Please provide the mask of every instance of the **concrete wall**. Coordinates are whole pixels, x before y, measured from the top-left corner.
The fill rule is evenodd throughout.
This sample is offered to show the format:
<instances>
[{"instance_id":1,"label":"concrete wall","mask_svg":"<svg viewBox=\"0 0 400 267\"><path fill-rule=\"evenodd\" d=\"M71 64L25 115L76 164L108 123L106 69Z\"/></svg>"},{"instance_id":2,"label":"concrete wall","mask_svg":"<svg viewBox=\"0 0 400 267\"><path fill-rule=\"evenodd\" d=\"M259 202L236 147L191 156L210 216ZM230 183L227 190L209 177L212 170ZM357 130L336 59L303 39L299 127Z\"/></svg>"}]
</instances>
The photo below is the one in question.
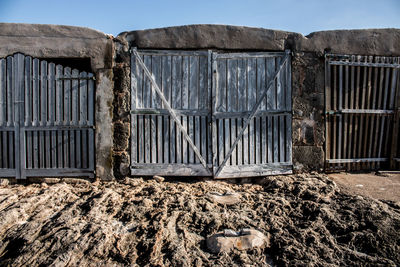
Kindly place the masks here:
<instances>
[{"instance_id":1,"label":"concrete wall","mask_svg":"<svg viewBox=\"0 0 400 267\"><path fill-rule=\"evenodd\" d=\"M324 157L324 52L367 55L400 56L400 29L348 30L316 32L305 37L297 33L256 28L219 25L193 25L122 33L115 38L94 30L78 27L45 25L9 24L0 23L0 58L19 52L35 57L44 58L90 58L91 71L96 75L96 152L97 176L103 179L110 179L114 177L122 177L129 174L130 150L129 146L130 128L130 48L135 47L142 49L176 49L199 50L213 49L221 51L283 51L290 48L293 53L292 61L293 117L293 153L294 167L296 171L323 170Z\"/></svg>"},{"instance_id":2,"label":"concrete wall","mask_svg":"<svg viewBox=\"0 0 400 267\"><path fill-rule=\"evenodd\" d=\"M90 59L91 72L95 73L96 81L96 110L95 114L96 132L96 174L103 179L113 179L112 165L113 133L112 121L113 111L112 107L114 82L113 81L113 37L97 31L87 28L67 26L27 24L0 23L0 57L4 57L19 52L33 57L42 58L54 58L58 59L75 58L86 58Z\"/></svg>"}]
</instances>

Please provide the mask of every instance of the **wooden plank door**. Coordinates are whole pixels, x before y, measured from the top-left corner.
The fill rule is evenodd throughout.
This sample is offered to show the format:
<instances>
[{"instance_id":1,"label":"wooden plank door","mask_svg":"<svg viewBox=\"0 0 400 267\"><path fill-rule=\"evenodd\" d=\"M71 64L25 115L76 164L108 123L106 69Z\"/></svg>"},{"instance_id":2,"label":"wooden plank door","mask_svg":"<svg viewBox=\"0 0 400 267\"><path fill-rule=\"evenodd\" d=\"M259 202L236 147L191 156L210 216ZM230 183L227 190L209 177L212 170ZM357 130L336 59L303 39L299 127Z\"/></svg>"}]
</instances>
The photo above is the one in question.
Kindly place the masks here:
<instances>
[{"instance_id":1,"label":"wooden plank door","mask_svg":"<svg viewBox=\"0 0 400 267\"><path fill-rule=\"evenodd\" d=\"M211 75L211 52L181 51L138 51L133 48L131 58L131 171L132 175L198 176L212 176L211 139L210 123Z\"/></svg>"},{"instance_id":2,"label":"wooden plank door","mask_svg":"<svg viewBox=\"0 0 400 267\"><path fill-rule=\"evenodd\" d=\"M213 165L214 178L246 177L292 173L292 145L291 128L292 124L291 101L291 74L290 53L229 53L225 54L213 53Z\"/></svg>"},{"instance_id":3,"label":"wooden plank door","mask_svg":"<svg viewBox=\"0 0 400 267\"><path fill-rule=\"evenodd\" d=\"M15 177L18 166L16 166L16 159L15 150L16 152L15 142L16 134L20 134L15 126L14 113L14 98L15 100L14 91L13 76L15 69L16 62L12 56L0 59L0 177Z\"/></svg>"},{"instance_id":4,"label":"wooden plank door","mask_svg":"<svg viewBox=\"0 0 400 267\"><path fill-rule=\"evenodd\" d=\"M18 179L22 178L40 176L81 176L94 177L95 156L94 143L94 78L93 74L76 70L18 53L0 60L0 147L2 176L13 176Z\"/></svg>"},{"instance_id":5,"label":"wooden plank door","mask_svg":"<svg viewBox=\"0 0 400 267\"><path fill-rule=\"evenodd\" d=\"M391 57L344 55L326 54L326 73L326 104L326 162L325 166L327 170L368 170L388 168L395 165L398 139L398 127L399 67L399 58Z\"/></svg>"}]
</instances>

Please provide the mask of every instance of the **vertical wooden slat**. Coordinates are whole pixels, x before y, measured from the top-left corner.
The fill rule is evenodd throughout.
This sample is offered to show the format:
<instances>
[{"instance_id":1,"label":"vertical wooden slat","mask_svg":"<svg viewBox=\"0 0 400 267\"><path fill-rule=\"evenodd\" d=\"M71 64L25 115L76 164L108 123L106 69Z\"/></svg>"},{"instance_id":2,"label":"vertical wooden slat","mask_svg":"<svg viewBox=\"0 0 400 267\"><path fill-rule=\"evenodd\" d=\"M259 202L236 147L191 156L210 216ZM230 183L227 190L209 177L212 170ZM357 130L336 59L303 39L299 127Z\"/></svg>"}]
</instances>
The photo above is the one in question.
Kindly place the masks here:
<instances>
[{"instance_id":1,"label":"vertical wooden slat","mask_svg":"<svg viewBox=\"0 0 400 267\"><path fill-rule=\"evenodd\" d=\"M399 147L400 147L399 137L398 137L400 129L400 75L398 69L392 72L394 77L392 81L394 81L393 85L395 89L395 97L394 104L393 108L395 112L394 116L393 129L391 148L392 148L390 158L390 168L393 169L400 166L400 164L395 162L394 158L400 156L400 151ZM395 58L394 62L395 64L399 64L399 58Z\"/></svg>"},{"instance_id":2,"label":"vertical wooden slat","mask_svg":"<svg viewBox=\"0 0 400 267\"><path fill-rule=\"evenodd\" d=\"M279 161L284 163L285 159L285 152L286 148L285 143L285 123L284 116L279 116ZM284 71L281 71L278 76L277 79L279 81L278 86L278 107L277 105L278 110L282 110L286 108L285 101L285 83L286 79ZM281 63L281 58L277 58L279 59L278 64L279 66ZM283 64L287 64L287 61L286 63ZM281 69L284 70L285 68Z\"/></svg>"},{"instance_id":3,"label":"vertical wooden slat","mask_svg":"<svg viewBox=\"0 0 400 267\"><path fill-rule=\"evenodd\" d=\"M6 124L7 118L6 119L7 102L6 95L7 97L6 82L6 60L4 59L0 59L0 126L4 126Z\"/></svg>"},{"instance_id":4,"label":"vertical wooden slat","mask_svg":"<svg viewBox=\"0 0 400 267\"><path fill-rule=\"evenodd\" d=\"M70 125L76 126L78 125L79 115L78 99L79 93L79 80L77 79L79 75L79 71L75 69L72 70L72 75L75 79L72 80L71 97L72 102L71 105L71 111L70 115L72 120ZM78 159L80 163L80 154L78 151L77 147L79 147L80 135L79 131L71 131L70 134L70 152L71 160L70 160L72 169L73 168L78 168Z\"/></svg>"},{"instance_id":5,"label":"vertical wooden slat","mask_svg":"<svg viewBox=\"0 0 400 267\"><path fill-rule=\"evenodd\" d=\"M188 134L191 140L194 140L194 118L193 116L189 116L187 117L188 123ZM193 149L189 146L188 145L189 152L188 150L189 163L194 163L195 159L195 155Z\"/></svg>"},{"instance_id":6,"label":"vertical wooden slat","mask_svg":"<svg viewBox=\"0 0 400 267\"><path fill-rule=\"evenodd\" d=\"M71 80L68 79L64 81L63 92L64 100L63 98L64 103L63 105L64 109L63 114L63 124L66 125L70 125L71 121ZM71 168L71 155L72 153L70 145L70 131L65 130L64 132L63 130L63 140L64 162L64 167L67 168ZM71 68L67 67L65 68L64 69L64 76L67 77L71 77Z\"/></svg>"},{"instance_id":7,"label":"vertical wooden slat","mask_svg":"<svg viewBox=\"0 0 400 267\"><path fill-rule=\"evenodd\" d=\"M172 67L171 65L172 71L172 77L173 77L171 82L172 84L172 93L171 91L172 99L172 103L171 101L172 108L179 109L183 108L182 107L182 100L181 102L182 93L181 88L182 90L182 81L183 77L182 76L183 73L182 68L182 61L183 61L181 56L173 56L172 59Z\"/></svg>"},{"instance_id":8,"label":"vertical wooden slat","mask_svg":"<svg viewBox=\"0 0 400 267\"><path fill-rule=\"evenodd\" d=\"M205 104L205 108L209 111L209 115L206 120L207 126L206 136L207 144L207 156L208 160L207 163L209 164L213 164L213 138L214 140L213 133L213 121L212 117L213 107L213 95L212 91L213 77L213 65L212 60L213 54L211 50L208 50L207 61L207 93L208 91L207 98Z\"/></svg>"},{"instance_id":9,"label":"vertical wooden slat","mask_svg":"<svg viewBox=\"0 0 400 267\"><path fill-rule=\"evenodd\" d=\"M257 62L255 58L250 58L248 59L247 78L248 84L247 91L248 103L247 110L252 110L255 104L256 104L257 96L257 76L256 78L257 70ZM254 123L255 119L252 119L248 127L249 139L249 164L255 164L255 137L256 139L255 125Z\"/></svg>"},{"instance_id":10,"label":"vertical wooden slat","mask_svg":"<svg viewBox=\"0 0 400 267\"><path fill-rule=\"evenodd\" d=\"M39 84L40 77L39 60L37 59L33 59L33 67L32 71L33 77L33 103L32 101L33 108L32 121L33 119L32 125L34 126L38 126L39 124L39 120L40 114L39 116L40 100L40 93L39 89L40 83ZM32 168L38 168L39 166L39 136L37 131L33 131L32 133L33 143L33 164Z\"/></svg>"},{"instance_id":11,"label":"vertical wooden slat","mask_svg":"<svg viewBox=\"0 0 400 267\"><path fill-rule=\"evenodd\" d=\"M138 148L137 146L138 152L138 162L140 163L144 163L145 158L145 154L144 152L145 148L144 143L144 116L139 116L139 115L137 116L138 120Z\"/></svg>"},{"instance_id":12,"label":"vertical wooden slat","mask_svg":"<svg viewBox=\"0 0 400 267\"><path fill-rule=\"evenodd\" d=\"M145 115L144 118L144 124L145 138L144 149L145 159L145 163L151 163L151 139L152 135L151 130L151 115ZM164 119L165 121L165 118Z\"/></svg>"},{"instance_id":13,"label":"vertical wooden slat","mask_svg":"<svg viewBox=\"0 0 400 267\"><path fill-rule=\"evenodd\" d=\"M211 121L212 126L211 130L212 130L211 136L212 146L212 152L211 152L213 156L212 160L213 168L213 173L219 164L218 147L218 139L219 139L217 126L218 128L220 124L217 124L217 120L215 119L214 115L217 110L217 106L218 92L217 88L219 81L218 69L217 58L217 54L215 53L211 53L212 61L212 80L211 103L211 110L212 114ZM211 59L209 59L210 63ZM209 55L210 57L210 52Z\"/></svg>"},{"instance_id":14,"label":"vertical wooden slat","mask_svg":"<svg viewBox=\"0 0 400 267\"><path fill-rule=\"evenodd\" d=\"M81 79L79 81L79 96L80 100L79 107L79 125L86 126L87 126L87 73L82 71L79 75ZM87 139L87 131L83 129L78 131L81 136L80 141L81 139L81 151L80 155L81 163L80 168L87 168L88 166L87 162L88 164L87 156L88 158Z\"/></svg>"},{"instance_id":15,"label":"vertical wooden slat","mask_svg":"<svg viewBox=\"0 0 400 267\"><path fill-rule=\"evenodd\" d=\"M15 97L13 87L14 82L13 79L14 73L14 69L13 67L14 61L13 57L7 57L7 83L6 81L7 87L7 126L14 126L14 113ZM7 134L8 134L7 138L8 156L8 168L15 168L14 165L14 161L15 157L14 152L14 138L15 132L8 131Z\"/></svg>"},{"instance_id":16,"label":"vertical wooden slat","mask_svg":"<svg viewBox=\"0 0 400 267\"><path fill-rule=\"evenodd\" d=\"M194 142L196 147L201 148L201 144L200 142L201 138L200 117L198 116L194 116ZM195 156L195 162L196 164L200 163L199 157ZM171 150L172 152L172 147Z\"/></svg>"},{"instance_id":17,"label":"vertical wooden slat","mask_svg":"<svg viewBox=\"0 0 400 267\"><path fill-rule=\"evenodd\" d=\"M239 111L238 108L238 87L237 89L238 83L237 79L238 77L238 67L237 60L228 60L227 71L227 106L228 112L235 112ZM230 119L230 147L236 138L237 134L236 127L236 119L232 118L234 119ZM232 153L230 161L232 165L237 165L237 153L238 151L237 146Z\"/></svg>"},{"instance_id":18,"label":"vertical wooden slat","mask_svg":"<svg viewBox=\"0 0 400 267\"><path fill-rule=\"evenodd\" d=\"M20 130L23 126L24 114L23 107L24 109L24 70L25 72L24 63L25 56L19 53L14 55L13 70L14 73L13 78L13 83L15 95L14 103L15 111L14 121L15 137L15 141L14 145L15 149L15 157L16 179L25 178L25 139L24 132Z\"/></svg>"},{"instance_id":19,"label":"vertical wooden slat","mask_svg":"<svg viewBox=\"0 0 400 267\"><path fill-rule=\"evenodd\" d=\"M188 153L189 148L187 140L183 137L183 133L182 136L182 160L184 164L190 163L189 160L189 151ZM188 120L189 120L188 116L182 116L182 120L181 122L184 130L189 134L189 124ZM190 138L190 135L189 136Z\"/></svg>"},{"instance_id":20,"label":"vertical wooden slat","mask_svg":"<svg viewBox=\"0 0 400 267\"><path fill-rule=\"evenodd\" d=\"M262 97L262 93L265 88L265 59L263 58L257 58L256 61L256 101L257 101ZM262 138L260 118L256 117L255 120L255 163L260 165L261 161L262 146L261 139ZM258 110L265 110L266 102L265 98L260 104Z\"/></svg>"},{"instance_id":21,"label":"vertical wooden slat","mask_svg":"<svg viewBox=\"0 0 400 267\"><path fill-rule=\"evenodd\" d=\"M163 124L164 116L157 116L157 162L159 163L163 163L164 153L164 144L163 140L164 136Z\"/></svg>"},{"instance_id":22,"label":"vertical wooden slat","mask_svg":"<svg viewBox=\"0 0 400 267\"><path fill-rule=\"evenodd\" d=\"M158 129L157 128L157 116L155 115L150 115L150 119L151 137L151 163L157 163L158 158L157 157L158 151L157 146L158 144L157 140L158 136L160 133ZM160 105L161 107L161 103L159 103Z\"/></svg>"},{"instance_id":23,"label":"vertical wooden slat","mask_svg":"<svg viewBox=\"0 0 400 267\"><path fill-rule=\"evenodd\" d=\"M56 82L55 78L56 72L54 63L50 63L48 64L49 70L48 89L49 93L49 97L48 104L49 120L47 124L51 126L55 125L56 109ZM57 165L57 135L56 137L57 132L53 130L49 132L50 144L48 144L50 148L50 157L49 155L50 163L48 167L49 168L55 168Z\"/></svg>"},{"instance_id":24,"label":"vertical wooden slat","mask_svg":"<svg viewBox=\"0 0 400 267\"><path fill-rule=\"evenodd\" d=\"M47 62L45 61L41 61L40 64L40 76L41 74L40 81L40 104L39 108L40 112L40 126L44 126L46 124L47 118ZM40 137L39 160L40 164L40 168L45 168L46 166L46 160L45 141L45 133L42 129L39 133Z\"/></svg>"},{"instance_id":25,"label":"vertical wooden slat","mask_svg":"<svg viewBox=\"0 0 400 267\"><path fill-rule=\"evenodd\" d=\"M198 108L199 98L199 74L199 60L197 56L190 56L189 59L189 90L188 94L189 106L190 109L196 109Z\"/></svg>"},{"instance_id":26,"label":"vertical wooden slat","mask_svg":"<svg viewBox=\"0 0 400 267\"><path fill-rule=\"evenodd\" d=\"M144 75L143 82L143 91L142 95L143 99L143 108L151 108L152 98L151 86L152 86L149 78L145 76ZM146 67L150 70L152 70L152 59L150 55L145 55L144 58L144 63Z\"/></svg>"},{"instance_id":27,"label":"vertical wooden slat","mask_svg":"<svg viewBox=\"0 0 400 267\"><path fill-rule=\"evenodd\" d=\"M200 120L201 125L199 125L201 136L200 140L201 144L200 147L202 156L206 159L207 159L207 163L209 163L207 147L207 130L208 132L207 118L206 116L202 116L201 115Z\"/></svg>"},{"instance_id":28,"label":"vertical wooden slat","mask_svg":"<svg viewBox=\"0 0 400 267\"><path fill-rule=\"evenodd\" d=\"M169 153L170 163L176 163L176 124L174 120L170 118L169 123L170 134L169 138L170 142L170 146ZM179 132L179 129L178 130Z\"/></svg>"},{"instance_id":29,"label":"vertical wooden slat","mask_svg":"<svg viewBox=\"0 0 400 267\"><path fill-rule=\"evenodd\" d=\"M139 67L136 63L136 57L132 56L131 56L130 60L131 66L131 77L130 75L131 81L131 111L133 111L137 109L138 95L138 84L141 77L139 77L139 73L140 73ZM137 115L135 114L131 114L131 166L136 163L138 163L137 151L138 147L138 139L137 130L138 124Z\"/></svg>"},{"instance_id":30,"label":"vertical wooden slat","mask_svg":"<svg viewBox=\"0 0 400 267\"><path fill-rule=\"evenodd\" d=\"M24 126L32 126L32 58L28 56L25 59L25 86L24 84L25 90L25 111ZM25 168L32 168L32 131L25 131L26 145L26 164Z\"/></svg>"},{"instance_id":31,"label":"vertical wooden slat","mask_svg":"<svg viewBox=\"0 0 400 267\"><path fill-rule=\"evenodd\" d=\"M7 97L6 82L6 60L4 59L0 59L0 126L2 126L6 125L7 117L6 119L7 102L6 95ZM7 161L7 144L5 139L6 135L6 131L0 131L0 168L7 168L6 159Z\"/></svg>"},{"instance_id":32,"label":"vertical wooden slat","mask_svg":"<svg viewBox=\"0 0 400 267\"><path fill-rule=\"evenodd\" d=\"M94 118L95 102L94 104L95 96L95 85L93 79L94 75L90 73L88 76L90 79L88 82L88 122L90 126L94 126ZM94 171L95 165L95 145L94 130L95 129L91 128L88 131L88 137L89 135L88 144L88 149L89 163L88 167L89 169Z\"/></svg>"},{"instance_id":33,"label":"vertical wooden slat","mask_svg":"<svg viewBox=\"0 0 400 267\"><path fill-rule=\"evenodd\" d=\"M183 158L182 143L182 139L181 132L182 131L178 130L176 132L176 159L177 163L183 163ZM183 126L182 117L182 116L177 117L182 124Z\"/></svg>"},{"instance_id":34,"label":"vertical wooden slat","mask_svg":"<svg viewBox=\"0 0 400 267\"><path fill-rule=\"evenodd\" d=\"M56 86L55 90L56 94L55 100L56 114L55 125L60 126L58 125L62 125L63 119L64 104L63 85L63 81L59 78L63 76L63 72L64 72L63 68L61 65L57 65L56 68ZM64 139L63 132L62 130L57 130L56 133L56 142L55 142L57 153L56 157L57 163L56 167L59 168L63 168L64 159L63 158L63 143Z\"/></svg>"},{"instance_id":35,"label":"vertical wooden slat","mask_svg":"<svg viewBox=\"0 0 400 267\"><path fill-rule=\"evenodd\" d=\"M289 56L287 60L286 67L287 82L286 87L286 110L288 111L292 111L292 88L291 83L292 85L291 68L291 57ZM286 161L290 163L292 163L292 117L290 113L286 118L287 128L286 152Z\"/></svg>"},{"instance_id":36,"label":"vertical wooden slat","mask_svg":"<svg viewBox=\"0 0 400 267\"><path fill-rule=\"evenodd\" d=\"M246 111L246 100L247 96L246 95L246 59L238 59L237 83L238 99L238 111ZM242 165L244 157L243 153L244 149L244 143L245 143L244 139L245 135L244 135L239 142L237 146L238 153L238 165ZM243 126L242 122L242 118L237 119L237 131L238 133L240 131ZM237 137L237 132L236 134Z\"/></svg>"}]
</instances>

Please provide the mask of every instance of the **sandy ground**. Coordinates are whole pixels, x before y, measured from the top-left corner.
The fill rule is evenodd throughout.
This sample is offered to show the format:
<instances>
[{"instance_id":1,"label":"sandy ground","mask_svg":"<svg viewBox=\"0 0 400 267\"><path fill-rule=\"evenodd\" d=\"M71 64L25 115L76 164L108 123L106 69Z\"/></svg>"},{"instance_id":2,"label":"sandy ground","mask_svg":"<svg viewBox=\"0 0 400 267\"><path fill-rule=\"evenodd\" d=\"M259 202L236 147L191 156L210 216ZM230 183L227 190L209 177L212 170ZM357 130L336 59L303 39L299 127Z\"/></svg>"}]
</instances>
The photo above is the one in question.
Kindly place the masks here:
<instances>
[{"instance_id":1,"label":"sandy ground","mask_svg":"<svg viewBox=\"0 0 400 267\"><path fill-rule=\"evenodd\" d=\"M341 173L329 174L329 178L334 181L345 191L351 194L356 194L370 197L378 199L397 201L398 203L400 200L400 173L383 172L378 174L374 173L356 173L358 174Z\"/></svg>"},{"instance_id":2,"label":"sandy ground","mask_svg":"<svg viewBox=\"0 0 400 267\"><path fill-rule=\"evenodd\" d=\"M158 181L128 178L120 182L71 183L61 182L55 184L7 185L0 186L0 266L230 266L289 266L296 265L319 266L362 266L371 265L400 266L400 202L383 200L357 195L343 189L325 175L310 174L269 177L257 181L261 184L233 184L221 181L210 181L198 180L190 182L175 180ZM239 230L243 228L255 228L270 238L267 246L246 251L235 250L229 253L212 254L205 245L207 237L225 229ZM205 196L210 192L238 192L242 201L233 205L217 204Z\"/></svg>"}]
</instances>

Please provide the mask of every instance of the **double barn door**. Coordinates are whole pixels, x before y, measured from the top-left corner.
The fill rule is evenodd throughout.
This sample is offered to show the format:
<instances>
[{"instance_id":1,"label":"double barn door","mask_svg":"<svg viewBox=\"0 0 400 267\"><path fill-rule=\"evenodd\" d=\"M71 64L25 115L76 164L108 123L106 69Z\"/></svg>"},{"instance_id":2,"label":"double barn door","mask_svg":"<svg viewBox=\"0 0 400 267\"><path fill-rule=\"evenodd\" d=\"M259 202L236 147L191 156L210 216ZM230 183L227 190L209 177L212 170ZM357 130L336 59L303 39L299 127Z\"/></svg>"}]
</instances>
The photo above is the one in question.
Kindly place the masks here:
<instances>
[{"instance_id":1,"label":"double barn door","mask_svg":"<svg viewBox=\"0 0 400 267\"><path fill-rule=\"evenodd\" d=\"M291 68L289 52L285 53L219 53L208 51L138 51L133 48L131 59L131 175L208 176L219 178L244 177L288 173L292 171L291 112Z\"/></svg>"}]
</instances>

